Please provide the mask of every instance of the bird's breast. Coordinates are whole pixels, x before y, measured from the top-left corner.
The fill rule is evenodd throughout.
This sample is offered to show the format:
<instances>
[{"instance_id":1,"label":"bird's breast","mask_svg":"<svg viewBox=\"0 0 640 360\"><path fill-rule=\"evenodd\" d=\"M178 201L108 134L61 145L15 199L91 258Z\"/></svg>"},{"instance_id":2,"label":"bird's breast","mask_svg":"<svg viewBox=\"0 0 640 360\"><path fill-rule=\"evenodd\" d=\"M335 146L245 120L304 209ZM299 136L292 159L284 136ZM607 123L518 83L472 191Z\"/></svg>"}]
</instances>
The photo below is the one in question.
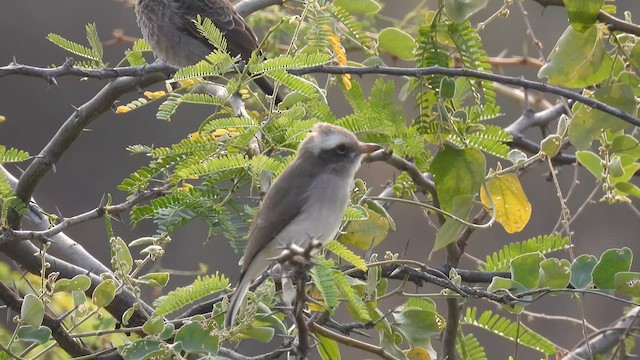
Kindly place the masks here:
<instances>
[{"instance_id":1,"label":"bird's breast","mask_svg":"<svg viewBox=\"0 0 640 360\"><path fill-rule=\"evenodd\" d=\"M315 179L309 190L309 195L306 200L306 203L297 217L287 226L281 232L276 238L281 245L285 245L293 243L304 247L312 240L316 240L325 243L333 238L339 229L344 213L349 201L349 197L352 186L353 180L329 175L322 175Z\"/></svg>"}]
</instances>

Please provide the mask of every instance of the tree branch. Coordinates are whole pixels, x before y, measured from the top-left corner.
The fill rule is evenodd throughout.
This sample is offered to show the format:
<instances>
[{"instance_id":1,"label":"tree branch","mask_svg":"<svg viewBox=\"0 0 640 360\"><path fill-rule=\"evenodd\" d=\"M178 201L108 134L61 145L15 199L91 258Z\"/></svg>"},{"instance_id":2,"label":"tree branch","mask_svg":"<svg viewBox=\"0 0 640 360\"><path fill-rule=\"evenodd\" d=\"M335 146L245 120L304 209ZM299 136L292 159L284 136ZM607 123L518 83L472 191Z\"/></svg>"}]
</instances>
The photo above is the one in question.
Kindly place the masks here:
<instances>
[{"instance_id":1,"label":"tree branch","mask_svg":"<svg viewBox=\"0 0 640 360\"><path fill-rule=\"evenodd\" d=\"M65 352L74 357L83 356L91 354L92 352L81 344L81 343L70 337L69 335L63 327L61 322L47 314L45 314L42 324L51 330L53 338ZM10 289L2 282L0 282L0 300L10 308L10 309L19 314L21 311L23 299L21 299Z\"/></svg>"},{"instance_id":2,"label":"tree branch","mask_svg":"<svg viewBox=\"0 0 640 360\"><path fill-rule=\"evenodd\" d=\"M569 90L539 82L518 78L488 73L462 68L446 68L437 66L422 68L412 68L390 67L375 66L363 67L319 65L300 69L290 70L288 72L294 75L315 74L330 74L341 75L348 74L361 76L370 74L400 76L419 77L431 75L443 75L453 77L468 77L497 82L557 95L582 103L590 107L604 112L619 118L628 123L640 127L640 120L632 115L599 101L587 97Z\"/></svg>"}]
</instances>

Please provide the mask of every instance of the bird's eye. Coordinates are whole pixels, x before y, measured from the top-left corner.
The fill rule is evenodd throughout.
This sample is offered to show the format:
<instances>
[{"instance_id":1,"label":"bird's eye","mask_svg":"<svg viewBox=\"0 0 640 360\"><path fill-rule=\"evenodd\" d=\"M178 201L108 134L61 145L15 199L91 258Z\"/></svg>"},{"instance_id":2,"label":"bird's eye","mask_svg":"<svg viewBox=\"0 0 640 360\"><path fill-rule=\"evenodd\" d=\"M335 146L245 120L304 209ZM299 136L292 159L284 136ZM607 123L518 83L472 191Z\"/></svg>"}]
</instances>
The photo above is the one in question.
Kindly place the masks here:
<instances>
[{"instance_id":1,"label":"bird's eye","mask_svg":"<svg viewBox=\"0 0 640 360\"><path fill-rule=\"evenodd\" d=\"M345 154L347 150L347 146L344 144L340 144L335 147L335 149L336 153L341 154Z\"/></svg>"}]
</instances>

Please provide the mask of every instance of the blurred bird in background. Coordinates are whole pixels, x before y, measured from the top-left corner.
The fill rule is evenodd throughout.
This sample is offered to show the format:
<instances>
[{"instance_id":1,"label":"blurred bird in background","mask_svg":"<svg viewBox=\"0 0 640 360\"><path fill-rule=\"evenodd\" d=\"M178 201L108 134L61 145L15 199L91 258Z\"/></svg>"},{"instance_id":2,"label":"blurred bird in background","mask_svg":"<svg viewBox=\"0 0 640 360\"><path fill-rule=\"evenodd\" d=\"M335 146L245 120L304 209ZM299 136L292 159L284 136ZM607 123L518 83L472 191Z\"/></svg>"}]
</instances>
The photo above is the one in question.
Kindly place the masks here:
<instances>
[{"instance_id":1,"label":"blurred bird in background","mask_svg":"<svg viewBox=\"0 0 640 360\"><path fill-rule=\"evenodd\" d=\"M233 56L239 55L246 63L254 50L258 49L259 43L256 35L228 0L138 0L135 9L138 24L141 29L144 39L148 42L157 58L170 64L181 67L195 64L202 60L214 50L214 46L198 31L193 21L197 19L198 14L204 18L209 18L225 37L228 45L228 51ZM266 94L270 96L274 96L274 89L271 83L263 77L253 79L257 86ZM280 96L276 94L275 104L282 102Z\"/></svg>"}]
</instances>

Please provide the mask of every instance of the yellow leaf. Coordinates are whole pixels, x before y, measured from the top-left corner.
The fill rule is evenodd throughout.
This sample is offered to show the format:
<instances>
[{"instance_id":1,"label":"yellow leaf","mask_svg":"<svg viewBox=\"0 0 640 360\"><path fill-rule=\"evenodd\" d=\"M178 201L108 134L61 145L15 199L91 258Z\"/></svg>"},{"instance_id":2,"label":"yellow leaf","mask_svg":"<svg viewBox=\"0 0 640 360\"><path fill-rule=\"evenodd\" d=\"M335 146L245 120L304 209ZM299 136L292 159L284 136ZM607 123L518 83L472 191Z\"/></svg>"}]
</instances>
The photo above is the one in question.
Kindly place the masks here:
<instances>
[{"instance_id":1,"label":"yellow leaf","mask_svg":"<svg viewBox=\"0 0 640 360\"><path fill-rule=\"evenodd\" d=\"M371 246L375 247L384 239L385 239L389 231L389 221L384 217L372 210L365 204L364 206L369 216L367 220L351 221L347 226L344 234L339 237L338 241L344 244L351 245L363 250L368 250Z\"/></svg>"},{"instance_id":2,"label":"yellow leaf","mask_svg":"<svg viewBox=\"0 0 640 360\"><path fill-rule=\"evenodd\" d=\"M410 360L431 360L431 356L427 350L421 347L415 347L417 348L413 348L406 352L407 358Z\"/></svg>"},{"instance_id":3,"label":"yellow leaf","mask_svg":"<svg viewBox=\"0 0 640 360\"><path fill-rule=\"evenodd\" d=\"M491 204L487 190L495 207L496 221L500 223L508 233L515 233L521 231L525 227L529 220L531 215L531 206L516 174L507 174L494 177L489 179L481 189L481 201L491 214Z\"/></svg>"},{"instance_id":4,"label":"yellow leaf","mask_svg":"<svg viewBox=\"0 0 640 360\"><path fill-rule=\"evenodd\" d=\"M118 106L116 110L116 113L119 114L126 113L130 111L131 109L129 107L125 106Z\"/></svg>"}]
</instances>

